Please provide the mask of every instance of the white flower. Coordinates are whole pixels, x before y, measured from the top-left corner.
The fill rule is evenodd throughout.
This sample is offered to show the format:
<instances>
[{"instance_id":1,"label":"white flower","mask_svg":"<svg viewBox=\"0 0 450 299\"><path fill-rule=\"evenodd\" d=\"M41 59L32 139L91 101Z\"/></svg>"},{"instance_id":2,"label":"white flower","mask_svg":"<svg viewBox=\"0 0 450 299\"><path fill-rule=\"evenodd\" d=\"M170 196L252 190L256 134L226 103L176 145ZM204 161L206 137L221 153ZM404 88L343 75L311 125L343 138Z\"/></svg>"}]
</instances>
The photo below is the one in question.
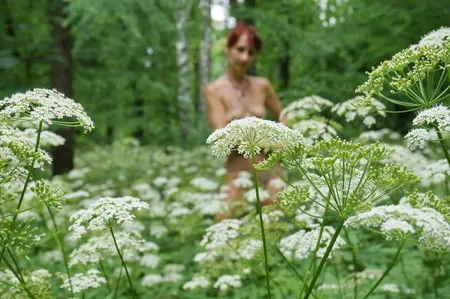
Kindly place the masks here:
<instances>
[{"instance_id":1,"label":"white flower","mask_svg":"<svg viewBox=\"0 0 450 299\"><path fill-rule=\"evenodd\" d=\"M204 276L195 276L197 277L193 277L192 280L191 280L187 282L183 285L183 289L189 289L202 288L206 288L212 283Z\"/></svg>"},{"instance_id":2,"label":"white flower","mask_svg":"<svg viewBox=\"0 0 450 299\"><path fill-rule=\"evenodd\" d=\"M358 138L360 140L364 141L368 143L375 141L390 140L396 140L400 139L400 134L385 128L380 130L374 131L366 131L362 132Z\"/></svg>"},{"instance_id":3,"label":"white flower","mask_svg":"<svg viewBox=\"0 0 450 299\"><path fill-rule=\"evenodd\" d=\"M424 36L422 38L419 42L418 46L433 45L442 46L444 41L449 40L450 40L450 28L448 27L441 27L440 29L436 30L430 32Z\"/></svg>"},{"instance_id":4,"label":"white flower","mask_svg":"<svg viewBox=\"0 0 450 299\"><path fill-rule=\"evenodd\" d=\"M303 119L310 115L314 115L333 105L331 101L316 95L310 95L312 96L307 96L289 104L289 105L284 108L280 115L280 119L287 118L287 120Z\"/></svg>"},{"instance_id":5,"label":"white flower","mask_svg":"<svg viewBox=\"0 0 450 299\"><path fill-rule=\"evenodd\" d=\"M137 198L129 196L125 196L123 197L113 198L107 197L98 199L86 209L80 210L73 214L70 219L73 223L69 228L69 230L74 232L73 238L79 238L87 231L97 231L107 229L111 221L121 224L125 222L130 222L134 219L134 215L131 212L135 210L147 209L149 205Z\"/></svg>"},{"instance_id":6,"label":"white flower","mask_svg":"<svg viewBox=\"0 0 450 299\"><path fill-rule=\"evenodd\" d=\"M190 181L190 184L202 191L212 191L217 189L218 187L218 183L207 178L201 177L196 177Z\"/></svg>"},{"instance_id":7,"label":"white flower","mask_svg":"<svg viewBox=\"0 0 450 299\"><path fill-rule=\"evenodd\" d=\"M238 152L248 158L260 153L263 149L272 150L279 150L286 149L301 144L302 140L301 134L279 123L254 117L249 117L242 119L234 120L225 127L214 131L208 138L206 144L212 144L211 148L213 155L220 157L224 157L230 154L231 151L236 149Z\"/></svg>"},{"instance_id":8,"label":"white flower","mask_svg":"<svg viewBox=\"0 0 450 299\"><path fill-rule=\"evenodd\" d=\"M331 126L325 122L312 119L303 120L299 121L292 125L293 129L300 132L304 136L306 145L311 145L320 140L329 140L336 136L337 136L337 131Z\"/></svg>"},{"instance_id":9,"label":"white flower","mask_svg":"<svg viewBox=\"0 0 450 299\"><path fill-rule=\"evenodd\" d=\"M91 263L96 263L106 256L115 256L117 253L111 234L103 234L105 235L91 237L80 246L71 252L69 264L71 266L79 264L85 265ZM155 243L139 239L132 233L119 231L115 233L116 242L123 255L125 260L139 260L139 253L159 250L159 247Z\"/></svg>"},{"instance_id":10,"label":"white flower","mask_svg":"<svg viewBox=\"0 0 450 299\"><path fill-rule=\"evenodd\" d=\"M94 269L90 269L87 273L77 273L71 276L71 281L74 293L79 293L90 288L97 288L106 283L106 279L100 275L100 271ZM66 278L61 286L62 289L70 290L70 285L69 280L70 279Z\"/></svg>"},{"instance_id":11,"label":"white flower","mask_svg":"<svg viewBox=\"0 0 450 299\"><path fill-rule=\"evenodd\" d=\"M287 185L282 179L278 178L275 178L270 180L268 186L277 189L284 189Z\"/></svg>"},{"instance_id":12,"label":"white flower","mask_svg":"<svg viewBox=\"0 0 450 299\"><path fill-rule=\"evenodd\" d=\"M222 291L226 291L230 288L234 288L241 287L241 277L238 275L221 275L214 284L214 288L218 288Z\"/></svg>"},{"instance_id":13,"label":"white flower","mask_svg":"<svg viewBox=\"0 0 450 299\"><path fill-rule=\"evenodd\" d=\"M141 281L142 286L145 286L150 287L157 284L164 282L164 279L162 275L158 274L146 274Z\"/></svg>"},{"instance_id":14,"label":"white flower","mask_svg":"<svg viewBox=\"0 0 450 299\"><path fill-rule=\"evenodd\" d=\"M244 196L247 201L251 203L255 203L257 201L256 192L254 189L248 190L250 191L245 192ZM268 191L260 187L258 191L259 191L259 193L260 201L262 202L270 198L270 195Z\"/></svg>"},{"instance_id":15,"label":"white flower","mask_svg":"<svg viewBox=\"0 0 450 299\"><path fill-rule=\"evenodd\" d=\"M225 219L220 222L213 225L206 229L206 233L200 243L200 245L205 247L207 249L212 249L223 246L227 244L228 240L237 238L239 234L239 229L242 221L235 219Z\"/></svg>"},{"instance_id":16,"label":"white flower","mask_svg":"<svg viewBox=\"0 0 450 299\"><path fill-rule=\"evenodd\" d=\"M373 125L376 121L373 115L376 114L383 117L385 116L385 105L379 101L372 98L368 99L358 96L356 97L341 103L336 104L332 109L332 112L334 112L340 116L345 116L347 122L353 121L357 116L363 118L363 124L369 127Z\"/></svg>"},{"instance_id":17,"label":"white flower","mask_svg":"<svg viewBox=\"0 0 450 299\"><path fill-rule=\"evenodd\" d=\"M446 221L445 216L434 209L429 207L415 208L405 202L404 204L378 206L367 212L360 213L347 219L345 226L356 228L363 226L378 228L386 235L387 239L401 239L413 233L417 236L419 243L428 248L443 250L450 250L450 224Z\"/></svg>"},{"instance_id":18,"label":"white flower","mask_svg":"<svg viewBox=\"0 0 450 299\"><path fill-rule=\"evenodd\" d=\"M86 131L92 130L94 126L92 121L85 112L82 106L58 91L37 88L23 93L18 93L14 94L10 97L3 99L0 103L0 119L4 118L9 119L29 119L42 121L47 124L52 124L55 120L59 120L65 118L72 118L77 119L75 123L81 126Z\"/></svg>"},{"instance_id":19,"label":"white flower","mask_svg":"<svg viewBox=\"0 0 450 299\"><path fill-rule=\"evenodd\" d=\"M241 245L239 246L238 253L239 256L245 259L250 260L259 252L263 245L262 241L261 240L251 239L245 239Z\"/></svg>"},{"instance_id":20,"label":"white flower","mask_svg":"<svg viewBox=\"0 0 450 299\"><path fill-rule=\"evenodd\" d=\"M415 117L413 121L413 125L418 126L432 125L437 126L438 129L442 131L450 131L450 110L448 107L441 105L435 107L423 110Z\"/></svg>"},{"instance_id":21,"label":"white flower","mask_svg":"<svg viewBox=\"0 0 450 299\"><path fill-rule=\"evenodd\" d=\"M417 148L422 149L424 149L428 141L433 140L433 135L429 131L425 129L420 128L418 129L414 129L409 132L405 137L406 142L409 149L414 150Z\"/></svg>"},{"instance_id":22,"label":"white flower","mask_svg":"<svg viewBox=\"0 0 450 299\"><path fill-rule=\"evenodd\" d=\"M310 253L314 251L320 234L320 226L310 231L301 230L287 237L281 239L279 244L280 250L287 258L301 260L307 258ZM319 257L323 257L327 247L335 231L334 227L329 226L325 226L322 234L319 248L316 254L318 258ZM333 247L333 251L334 250L339 248L346 243L341 237L338 237Z\"/></svg>"},{"instance_id":23,"label":"white flower","mask_svg":"<svg viewBox=\"0 0 450 299\"><path fill-rule=\"evenodd\" d=\"M167 227L160 223L152 223L150 229L150 235L153 236L158 239L166 235L168 232L169 231Z\"/></svg>"},{"instance_id":24,"label":"white flower","mask_svg":"<svg viewBox=\"0 0 450 299\"><path fill-rule=\"evenodd\" d=\"M161 260L162 259L158 256L154 254L145 254L140 260L139 264L145 267L151 268L154 269L157 267Z\"/></svg>"},{"instance_id":25,"label":"white flower","mask_svg":"<svg viewBox=\"0 0 450 299\"><path fill-rule=\"evenodd\" d=\"M172 273L179 273L184 271L185 270L185 266L181 264L167 264L166 266L165 264L164 270L163 270L165 274Z\"/></svg>"}]
</instances>

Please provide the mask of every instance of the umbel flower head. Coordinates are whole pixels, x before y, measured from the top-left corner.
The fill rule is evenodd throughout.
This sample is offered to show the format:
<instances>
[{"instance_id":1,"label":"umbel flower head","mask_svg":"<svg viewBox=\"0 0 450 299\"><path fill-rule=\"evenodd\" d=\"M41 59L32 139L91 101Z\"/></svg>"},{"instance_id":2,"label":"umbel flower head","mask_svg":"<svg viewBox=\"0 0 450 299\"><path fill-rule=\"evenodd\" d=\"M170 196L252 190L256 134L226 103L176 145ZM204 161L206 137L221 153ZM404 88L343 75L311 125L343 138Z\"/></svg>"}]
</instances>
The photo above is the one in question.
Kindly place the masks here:
<instances>
[{"instance_id":1,"label":"umbel flower head","mask_svg":"<svg viewBox=\"0 0 450 299\"><path fill-rule=\"evenodd\" d=\"M91 131L94 126L92 121L86 113L81 105L58 91L38 88L22 93L17 93L0 101L0 119L25 120L38 120L48 124L56 123L60 125L73 126L80 126L86 131ZM58 121L66 118L75 119L75 121L68 122L66 121Z\"/></svg>"},{"instance_id":2,"label":"umbel flower head","mask_svg":"<svg viewBox=\"0 0 450 299\"><path fill-rule=\"evenodd\" d=\"M303 139L301 134L279 123L273 121L265 120L255 117L247 117L247 118L235 120L231 122L225 127L215 131L207 138L206 144L212 144L211 148L213 155L220 157L224 157L230 154L232 150L236 150L246 158L250 158L258 154L263 150L275 150L279 151L293 147L302 143Z\"/></svg>"},{"instance_id":3,"label":"umbel flower head","mask_svg":"<svg viewBox=\"0 0 450 299\"><path fill-rule=\"evenodd\" d=\"M450 39L448 38L449 28L442 28L426 35L419 43L401 51L393 56L392 59L384 61L370 73L367 81L357 88L356 92L361 92L367 97L379 96L388 101L404 107L408 111L432 107L434 104L445 101L449 96L449 78L447 74L450 63ZM398 94L402 95L401 99Z\"/></svg>"},{"instance_id":4,"label":"umbel flower head","mask_svg":"<svg viewBox=\"0 0 450 299\"><path fill-rule=\"evenodd\" d=\"M97 231L106 229L113 223L122 224L126 222L130 222L135 218L131 211L138 210L147 209L149 205L137 198L128 196L114 198L108 197L100 198L92 204L86 209L79 210L70 217L70 219L73 223L68 229L74 232L73 239L78 239L88 231Z\"/></svg>"},{"instance_id":5,"label":"umbel flower head","mask_svg":"<svg viewBox=\"0 0 450 299\"><path fill-rule=\"evenodd\" d=\"M284 108L280 115L280 119L287 118L288 121L294 121L300 119L306 119L310 117L308 116L315 115L321 112L327 108L333 106L332 102L326 99L316 95L310 95L312 96L307 96L289 104L289 105Z\"/></svg>"}]
</instances>

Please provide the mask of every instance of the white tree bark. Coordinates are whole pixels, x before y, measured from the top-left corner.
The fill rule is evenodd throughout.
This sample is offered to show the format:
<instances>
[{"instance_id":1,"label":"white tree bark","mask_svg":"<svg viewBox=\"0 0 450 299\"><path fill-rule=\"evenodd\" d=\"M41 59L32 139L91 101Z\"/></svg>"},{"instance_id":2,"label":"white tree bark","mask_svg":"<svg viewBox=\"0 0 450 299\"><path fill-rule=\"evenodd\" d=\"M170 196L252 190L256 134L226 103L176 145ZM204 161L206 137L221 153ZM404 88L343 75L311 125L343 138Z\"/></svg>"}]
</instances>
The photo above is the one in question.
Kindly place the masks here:
<instances>
[{"instance_id":1,"label":"white tree bark","mask_svg":"<svg viewBox=\"0 0 450 299\"><path fill-rule=\"evenodd\" d=\"M203 91L204 86L210 81L211 77L211 50L212 36L211 13L211 0L200 0L200 6L203 18L203 35L201 43L200 52L200 90ZM199 113L205 113L205 106L203 97L203 93L201 91L201 99L199 107L200 109Z\"/></svg>"},{"instance_id":2,"label":"white tree bark","mask_svg":"<svg viewBox=\"0 0 450 299\"><path fill-rule=\"evenodd\" d=\"M178 72L178 96L179 114L181 134L181 141L183 146L186 146L189 136L189 130L191 123L192 102L191 99L191 88L189 80L190 76L190 69L188 47L187 34L186 34L188 18L191 10L192 4L192 0L177 0L177 7L175 13L177 33L177 37L178 39L176 44Z\"/></svg>"}]
</instances>

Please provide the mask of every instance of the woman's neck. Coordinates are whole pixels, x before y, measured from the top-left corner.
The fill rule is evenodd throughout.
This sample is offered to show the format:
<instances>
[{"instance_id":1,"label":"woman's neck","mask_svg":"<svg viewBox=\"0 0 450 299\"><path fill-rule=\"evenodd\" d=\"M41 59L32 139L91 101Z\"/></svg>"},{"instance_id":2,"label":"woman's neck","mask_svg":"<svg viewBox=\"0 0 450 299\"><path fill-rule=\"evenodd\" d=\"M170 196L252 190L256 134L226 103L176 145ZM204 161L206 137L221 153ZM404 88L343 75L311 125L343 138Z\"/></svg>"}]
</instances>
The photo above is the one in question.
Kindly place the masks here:
<instances>
[{"instance_id":1,"label":"woman's neck","mask_svg":"<svg viewBox=\"0 0 450 299\"><path fill-rule=\"evenodd\" d=\"M243 83L246 79L246 73L238 72L236 72L232 70L229 68L227 71L226 76L227 74L228 79L239 84Z\"/></svg>"}]
</instances>

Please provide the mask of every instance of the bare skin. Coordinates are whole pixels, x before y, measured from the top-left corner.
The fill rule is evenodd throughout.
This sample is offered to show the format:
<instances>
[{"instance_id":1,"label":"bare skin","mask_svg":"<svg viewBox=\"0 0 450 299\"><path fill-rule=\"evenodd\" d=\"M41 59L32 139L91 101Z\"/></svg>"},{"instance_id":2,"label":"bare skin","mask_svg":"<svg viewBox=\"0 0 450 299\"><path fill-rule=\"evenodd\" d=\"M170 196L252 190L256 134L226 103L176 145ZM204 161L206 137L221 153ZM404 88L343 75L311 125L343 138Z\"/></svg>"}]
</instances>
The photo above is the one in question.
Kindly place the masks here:
<instances>
[{"instance_id":1,"label":"bare skin","mask_svg":"<svg viewBox=\"0 0 450 299\"><path fill-rule=\"evenodd\" d=\"M255 50L250 46L245 33L238 40L234 46L226 49L228 58L228 67L227 72L214 81L205 86L204 91L204 98L206 103L208 119L212 128L217 129L225 127L228 123L235 119L239 119L252 116L263 118L268 110L277 121L283 108L269 80L264 78L246 75L247 71L254 59L256 54ZM252 171L252 162L234 151L229 155L226 167L227 171L227 184L229 188L228 200L240 200L242 197L242 190L238 188L233 184L233 180L238 176L239 171ZM277 174L272 171L267 171L260 173L261 182L271 195L275 194L280 190L269 185L270 179L275 178ZM259 155L256 160L263 160L265 156ZM273 197L265 202L266 205L272 202Z\"/></svg>"}]
</instances>

